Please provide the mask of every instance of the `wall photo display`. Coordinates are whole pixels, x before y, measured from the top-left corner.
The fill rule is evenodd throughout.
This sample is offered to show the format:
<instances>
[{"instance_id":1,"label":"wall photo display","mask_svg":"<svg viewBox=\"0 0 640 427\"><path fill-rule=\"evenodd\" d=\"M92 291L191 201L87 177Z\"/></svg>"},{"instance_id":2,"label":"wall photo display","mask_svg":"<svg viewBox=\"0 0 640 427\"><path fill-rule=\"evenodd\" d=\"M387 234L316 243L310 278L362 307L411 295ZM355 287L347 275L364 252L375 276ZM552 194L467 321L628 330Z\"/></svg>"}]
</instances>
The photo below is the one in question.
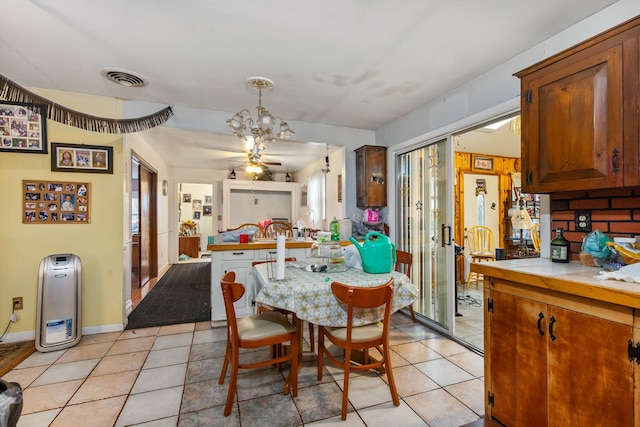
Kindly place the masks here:
<instances>
[{"instance_id":1,"label":"wall photo display","mask_svg":"<svg viewBox=\"0 0 640 427\"><path fill-rule=\"evenodd\" d=\"M47 106L42 104L22 103L16 103L4 101L0 101L0 151L47 154L47 132L46 128L47 118Z\"/></svg>"},{"instance_id":2,"label":"wall photo display","mask_svg":"<svg viewBox=\"0 0 640 427\"><path fill-rule=\"evenodd\" d=\"M103 173L113 174L113 147L78 144L67 144L51 142L51 171Z\"/></svg>"},{"instance_id":3,"label":"wall photo display","mask_svg":"<svg viewBox=\"0 0 640 427\"><path fill-rule=\"evenodd\" d=\"M90 223L90 203L91 191L89 182L46 181L36 180L23 180L22 223L27 224L58 224L67 223L86 224Z\"/></svg>"}]
</instances>

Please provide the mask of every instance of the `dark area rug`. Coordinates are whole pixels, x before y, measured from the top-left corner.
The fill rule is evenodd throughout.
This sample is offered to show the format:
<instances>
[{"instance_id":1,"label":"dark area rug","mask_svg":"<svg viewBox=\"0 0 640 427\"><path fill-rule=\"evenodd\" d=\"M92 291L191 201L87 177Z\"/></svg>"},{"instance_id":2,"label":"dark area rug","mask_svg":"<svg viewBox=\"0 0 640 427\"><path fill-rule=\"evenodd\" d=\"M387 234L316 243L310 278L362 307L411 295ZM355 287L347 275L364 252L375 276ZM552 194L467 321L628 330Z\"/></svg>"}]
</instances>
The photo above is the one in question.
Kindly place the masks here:
<instances>
[{"instance_id":1,"label":"dark area rug","mask_svg":"<svg viewBox=\"0 0 640 427\"><path fill-rule=\"evenodd\" d=\"M128 324L126 330L157 326L205 321L211 320L210 300L211 278L211 262L206 262L173 264L159 281L132 312L128 317Z\"/></svg>"}]
</instances>

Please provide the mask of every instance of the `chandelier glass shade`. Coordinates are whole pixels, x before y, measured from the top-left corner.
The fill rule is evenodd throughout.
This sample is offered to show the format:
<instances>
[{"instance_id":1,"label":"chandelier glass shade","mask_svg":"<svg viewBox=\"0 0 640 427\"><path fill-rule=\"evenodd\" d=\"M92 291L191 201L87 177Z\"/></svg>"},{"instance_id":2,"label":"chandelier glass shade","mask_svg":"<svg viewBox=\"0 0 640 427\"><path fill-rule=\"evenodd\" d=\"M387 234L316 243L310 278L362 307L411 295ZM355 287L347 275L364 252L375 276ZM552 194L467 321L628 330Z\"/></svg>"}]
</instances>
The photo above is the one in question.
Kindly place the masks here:
<instances>
[{"instance_id":1,"label":"chandelier glass shade","mask_svg":"<svg viewBox=\"0 0 640 427\"><path fill-rule=\"evenodd\" d=\"M259 95L258 100L257 113L257 117L251 116L250 110L242 109L226 121L227 125L233 129L233 134L239 138L245 140L249 131L254 140L254 144L264 147L264 144L277 140L274 133L274 127L279 120L279 131L277 134L277 138L284 139L291 138L295 133L282 118L272 115L267 109L262 106L262 91L271 91L274 87L274 83L270 80L262 77L251 77L246 80L247 86L258 90Z\"/></svg>"}]
</instances>

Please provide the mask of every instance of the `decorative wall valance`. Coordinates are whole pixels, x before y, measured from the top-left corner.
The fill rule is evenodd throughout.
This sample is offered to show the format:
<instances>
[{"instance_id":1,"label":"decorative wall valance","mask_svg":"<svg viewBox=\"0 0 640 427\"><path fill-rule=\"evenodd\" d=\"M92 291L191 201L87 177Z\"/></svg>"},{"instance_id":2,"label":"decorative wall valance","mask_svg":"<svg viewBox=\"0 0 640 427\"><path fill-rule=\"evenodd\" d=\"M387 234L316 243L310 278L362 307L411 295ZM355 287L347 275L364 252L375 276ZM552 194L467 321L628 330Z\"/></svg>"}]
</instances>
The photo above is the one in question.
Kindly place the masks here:
<instances>
[{"instance_id":1,"label":"decorative wall valance","mask_svg":"<svg viewBox=\"0 0 640 427\"><path fill-rule=\"evenodd\" d=\"M6 101L26 103L43 104L47 106L47 111L44 115L49 119L61 123L94 132L117 134L139 132L161 125L167 121L173 114L171 105L153 114L133 119L115 119L98 117L72 110L57 104L30 91L1 75L0 76L0 97Z\"/></svg>"}]
</instances>

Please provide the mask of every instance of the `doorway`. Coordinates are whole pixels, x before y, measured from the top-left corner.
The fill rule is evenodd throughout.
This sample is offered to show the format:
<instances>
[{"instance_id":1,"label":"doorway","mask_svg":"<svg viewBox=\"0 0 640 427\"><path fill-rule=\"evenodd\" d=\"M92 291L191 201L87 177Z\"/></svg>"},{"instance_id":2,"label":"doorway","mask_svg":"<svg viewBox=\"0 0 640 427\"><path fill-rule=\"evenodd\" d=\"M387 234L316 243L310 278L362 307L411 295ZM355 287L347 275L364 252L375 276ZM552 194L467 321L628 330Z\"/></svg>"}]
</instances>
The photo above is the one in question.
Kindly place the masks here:
<instances>
[{"instance_id":1,"label":"doorway","mask_svg":"<svg viewBox=\"0 0 640 427\"><path fill-rule=\"evenodd\" d=\"M184 182L178 184L178 238L178 263L191 262L210 262L210 253L207 249L208 237L217 234L217 227L213 227L217 216L213 201L213 185L204 183L190 183Z\"/></svg>"},{"instance_id":2,"label":"doorway","mask_svg":"<svg viewBox=\"0 0 640 427\"><path fill-rule=\"evenodd\" d=\"M157 201L157 172L134 152L131 159L131 225L132 245L131 280L132 310L148 292L149 287L153 285L158 274L157 247Z\"/></svg>"},{"instance_id":3,"label":"doorway","mask_svg":"<svg viewBox=\"0 0 640 427\"><path fill-rule=\"evenodd\" d=\"M512 175L519 170L520 147L519 116L515 115L494 120L455 135L454 140L456 179L455 193L456 197L455 233L458 244L464 248L457 266L459 273L455 281L456 293L456 313L453 337L480 351L484 351L484 311L483 282L472 282L468 288L466 284L469 273L470 260L466 237L468 228L481 224L491 229L493 233L493 247L504 249L505 233L505 225L509 219L509 211L511 200Z\"/></svg>"}]
</instances>

